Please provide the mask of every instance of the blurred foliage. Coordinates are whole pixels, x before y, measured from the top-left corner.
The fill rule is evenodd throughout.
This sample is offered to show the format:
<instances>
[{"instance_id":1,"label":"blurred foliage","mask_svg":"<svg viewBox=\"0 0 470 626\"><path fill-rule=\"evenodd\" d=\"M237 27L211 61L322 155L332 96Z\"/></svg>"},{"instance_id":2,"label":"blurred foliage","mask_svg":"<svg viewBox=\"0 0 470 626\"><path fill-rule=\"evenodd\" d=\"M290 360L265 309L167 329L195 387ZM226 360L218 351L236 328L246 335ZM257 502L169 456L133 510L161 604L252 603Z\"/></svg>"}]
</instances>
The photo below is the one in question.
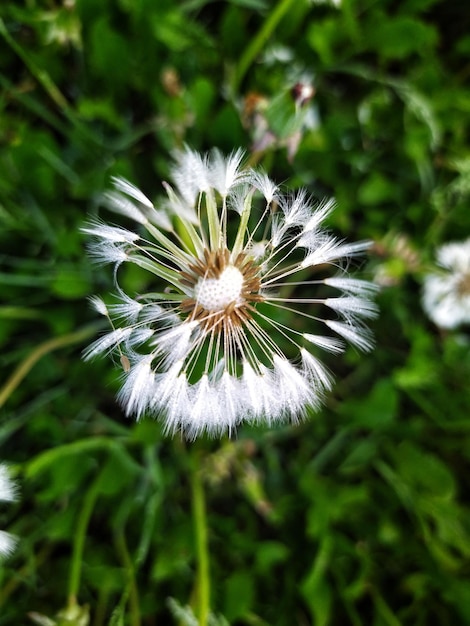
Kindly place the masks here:
<instances>
[{"instance_id":1,"label":"blurred foliage","mask_svg":"<svg viewBox=\"0 0 470 626\"><path fill-rule=\"evenodd\" d=\"M444 0L343 0L339 2L295 0L184 0L3 0L0 7L0 347L1 460L9 462L21 485L21 502L2 510L2 526L22 538L16 554L0 566L0 626L31 623L77 626L179 624L395 626L470 624L470 484L470 357L468 329L443 334L426 319L420 307L421 280L438 245L470 234L469 62L470 12L464 3ZM79 230L87 216L98 213L99 199L113 175L124 175L154 198L160 195L173 150L186 143L197 150L246 148L251 163L260 163L276 181L337 198L338 208L330 220L331 229L350 239L373 238L375 247L362 273L382 284L375 353L363 357L350 350L344 359L327 361L339 380L324 409L300 426L242 428L235 440L190 443L163 438L158 422L126 420L114 399L120 375L108 360L84 365L79 353L100 328L85 299L112 286L110 271L90 265ZM208 533L211 612L201 619L201 564L194 530ZM196 478L205 495L205 510L194 507ZM126 289L138 292L142 276L127 274Z\"/></svg>"}]
</instances>

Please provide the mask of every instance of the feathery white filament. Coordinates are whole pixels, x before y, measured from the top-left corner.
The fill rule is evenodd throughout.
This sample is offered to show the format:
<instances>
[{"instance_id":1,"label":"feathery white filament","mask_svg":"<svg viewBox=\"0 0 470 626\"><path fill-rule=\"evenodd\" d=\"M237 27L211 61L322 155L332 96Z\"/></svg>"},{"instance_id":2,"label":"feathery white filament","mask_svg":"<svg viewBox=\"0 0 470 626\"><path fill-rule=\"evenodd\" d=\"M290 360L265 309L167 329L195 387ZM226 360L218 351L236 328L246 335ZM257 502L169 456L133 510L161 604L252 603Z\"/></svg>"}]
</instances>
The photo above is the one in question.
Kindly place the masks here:
<instances>
[{"instance_id":1,"label":"feathery white filament","mask_svg":"<svg viewBox=\"0 0 470 626\"><path fill-rule=\"evenodd\" d=\"M11 479L9 471L6 465L0 463L0 501L11 502L15 501L17 498L17 488L15 482ZM13 552L17 542L17 538L7 532L0 530L0 558L9 556Z\"/></svg>"}]
</instances>

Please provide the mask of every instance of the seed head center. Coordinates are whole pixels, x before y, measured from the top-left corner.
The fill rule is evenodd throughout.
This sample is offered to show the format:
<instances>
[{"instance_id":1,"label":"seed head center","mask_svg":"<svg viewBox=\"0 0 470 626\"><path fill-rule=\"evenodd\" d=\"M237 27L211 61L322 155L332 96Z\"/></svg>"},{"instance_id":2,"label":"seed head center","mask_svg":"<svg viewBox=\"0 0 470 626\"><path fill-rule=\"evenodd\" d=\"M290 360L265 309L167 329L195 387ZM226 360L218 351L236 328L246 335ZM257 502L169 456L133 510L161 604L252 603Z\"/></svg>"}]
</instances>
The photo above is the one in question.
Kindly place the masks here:
<instances>
[{"instance_id":1,"label":"seed head center","mask_svg":"<svg viewBox=\"0 0 470 626\"><path fill-rule=\"evenodd\" d=\"M220 274L219 278L200 277L197 282L194 288L194 298L199 306L207 311L214 312L224 311L228 307L233 304L238 305L243 301L242 292L244 281L244 277L241 271L236 267L232 265L228 265Z\"/></svg>"},{"instance_id":2,"label":"seed head center","mask_svg":"<svg viewBox=\"0 0 470 626\"><path fill-rule=\"evenodd\" d=\"M240 252L233 260L228 249L221 248L214 251L205 249L202 257L194 263L188 265L188 270L181 271L181 284L189 289L188 297L181 302L181 310L188 315L187 320L199 321L205 332L216 333L222 332L226 334L232 332L233 328L242 326L255 312L256 304L265 300L260 292L261 282L259 275L259 268L253 260L247 257L246 253Z\"/></svg>"}]
</instances>

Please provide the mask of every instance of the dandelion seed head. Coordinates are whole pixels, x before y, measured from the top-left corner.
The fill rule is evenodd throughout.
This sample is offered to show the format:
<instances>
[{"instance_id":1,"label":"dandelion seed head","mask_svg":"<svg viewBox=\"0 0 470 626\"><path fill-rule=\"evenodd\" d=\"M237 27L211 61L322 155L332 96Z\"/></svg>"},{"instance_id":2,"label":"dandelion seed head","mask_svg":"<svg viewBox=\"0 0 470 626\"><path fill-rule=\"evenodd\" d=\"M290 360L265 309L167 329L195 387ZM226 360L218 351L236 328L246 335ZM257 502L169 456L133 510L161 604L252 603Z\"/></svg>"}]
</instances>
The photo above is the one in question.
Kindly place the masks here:
<instances>
[{"instance_id":1,"label":"dandelion seed head","mask_svg":"<svg viewBox=\"0 0 470 626\"><path fill-rule=\"evenodd\" d=\"M3 464L0 464L0 501L7 502L13 502L17 499L18 491L16 483L11 479L9 470L7 466ZM18 539L11 534L0 529L0 559L9 556L15 549Z\"/></svg>"},{"instance_id":2,"label":"dandelion seed head","mask_svg":"<svg viewBox=\"0 0 470 626\"><path fill-rule=\"evenodd\" d=\"M372 348L371 334L364 322L377 314L371 299L376 289L365 281L350 277L346 270L347 259L364 252L370 243L350 244L336 238L320 226L333 209L333 200L315 203L304 190L283 196L266 173L243 167L243 154L239 149L226 158L217 150L203 156L187 148L176 154L170 182L163 184L167 195L162 214L141 191L122 179L114 179L114 190L105 195L107 207L133 218L149 233L145 236L95 222L84 231L95 240L90 248L95 260L114 262L119 301L104 308L99 299L92 300L97 311L112 319L113 330L93 343L85 352L85 359L117 350L122 364L124 382L118 397L127 414L140 418L147 414L162 420L166 434L181 433L191 439L205 433L215 436L232 433L244 422L272 425L285 421L296 422L320 407L332 385L332 375L317 354L323 350L335 356L345 350L347 342L364 351ZM119 266L125 260L147 270L153 291L133 295L124 293L119 284ZM330 280L324 276L327 267L333 270ZM296 320L290 327L285 319Z\"/></svg>"},{"instance_id":3,"label":"dandelion seed head","mask_svg":"<svg viewBox=\"0 0 470 626\"><path fill-rule=\"evenodd\" d=\"M4 501L9 502L15 501L17 497L17 488L15 482L11 479L9 471L6 465L0 463L0 501Z\"/></svg>"},{"instance_id":4,"label":"dandelion seed head","mask_svg":"<svg viewBox=\"0 0 470 626\"><path fill-rule=\"evenodd\" d=\"M462 242L450 242L440 247L436 252L437 267L426 275L424 279L422 301L424 309L432 321L438 326L445 329L453 329L463 324L470 323L470 238Z\"/></svg>"}]
</instances>

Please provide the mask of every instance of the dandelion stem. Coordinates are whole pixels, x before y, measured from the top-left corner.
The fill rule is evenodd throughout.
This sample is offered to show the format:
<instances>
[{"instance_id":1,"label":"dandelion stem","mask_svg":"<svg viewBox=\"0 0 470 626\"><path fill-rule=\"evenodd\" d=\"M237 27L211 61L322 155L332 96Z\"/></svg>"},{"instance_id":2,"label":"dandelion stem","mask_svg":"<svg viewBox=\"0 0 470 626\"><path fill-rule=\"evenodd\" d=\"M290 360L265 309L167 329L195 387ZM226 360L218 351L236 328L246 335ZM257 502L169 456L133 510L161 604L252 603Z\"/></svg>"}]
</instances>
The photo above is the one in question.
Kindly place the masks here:
<instances>
[{"instance_id":1,"label":"dandelion stem","mask_svg":"<svg viewBox=\"0 0 470 626\"><path fill-rule=\"evenodd\" d=\"M272 35L278 24L294 2L296 0L280 0L275 8L264 22L263 25L254 38L252 38L249 44L245 49L242 55L239 63L235 71L232 83L232 95L236 95L243 79L246 73L263 47Z\"/></svg>"},{"instance_id":2,"label":"dandelion stem","mask_svg":"<svg viewBox=\"0 0 470 626\"><path fill-rule=\"evenodd\" d=\"M196 543L197 557L197 614L199 626L207 626L210 609L210 585L209 562L207 531L207 520L204 488L200 468L200 459L201 455L197 452L193 452L192 456L191 471L191 488L193 517Z\"/></svg>"},{"instance_id":3,"label":"dandelion stem","mask_svg":"<svg viewBox=\"0 0 470 626\"><path fill-rule=\"evenodd\" d=\"M139 601L137 586L135 578L135 574L134 565L128 550L123 529L119 528L116 534L116 545L118 549L128 576L128 580L125 593L130 605L130 626L140 626L141 624Z\"/></svg>"},{"instance_id":4,"label":"dandelion stem","mask_svg":"<svg viewBox=\"0 0 470 626\"><path fill-rule=\"evenodd\" d=\"M75 332L45 341L35 348L20 364L0 390L0 408L3 406L10 396L29 372L38 360L53 350L78 343L93 335L96 331L97 325L92 325Z\"/></svg>"},{"instance_id":5,"label":"dandelion stem","mask_svg":"<svg viewBox=\"0 0 470 626\"><path fill-rule=\"evenodd\" d=\"M83 506L79 514L77 526L74 538L72 560L69 579L68 606L70 608L74 607L77 603L77 597L80 585L81 569L85 541L88 525L99 491L100 482L99 478L87 492L84 501Z\"/></svg>"}]
</instances>

